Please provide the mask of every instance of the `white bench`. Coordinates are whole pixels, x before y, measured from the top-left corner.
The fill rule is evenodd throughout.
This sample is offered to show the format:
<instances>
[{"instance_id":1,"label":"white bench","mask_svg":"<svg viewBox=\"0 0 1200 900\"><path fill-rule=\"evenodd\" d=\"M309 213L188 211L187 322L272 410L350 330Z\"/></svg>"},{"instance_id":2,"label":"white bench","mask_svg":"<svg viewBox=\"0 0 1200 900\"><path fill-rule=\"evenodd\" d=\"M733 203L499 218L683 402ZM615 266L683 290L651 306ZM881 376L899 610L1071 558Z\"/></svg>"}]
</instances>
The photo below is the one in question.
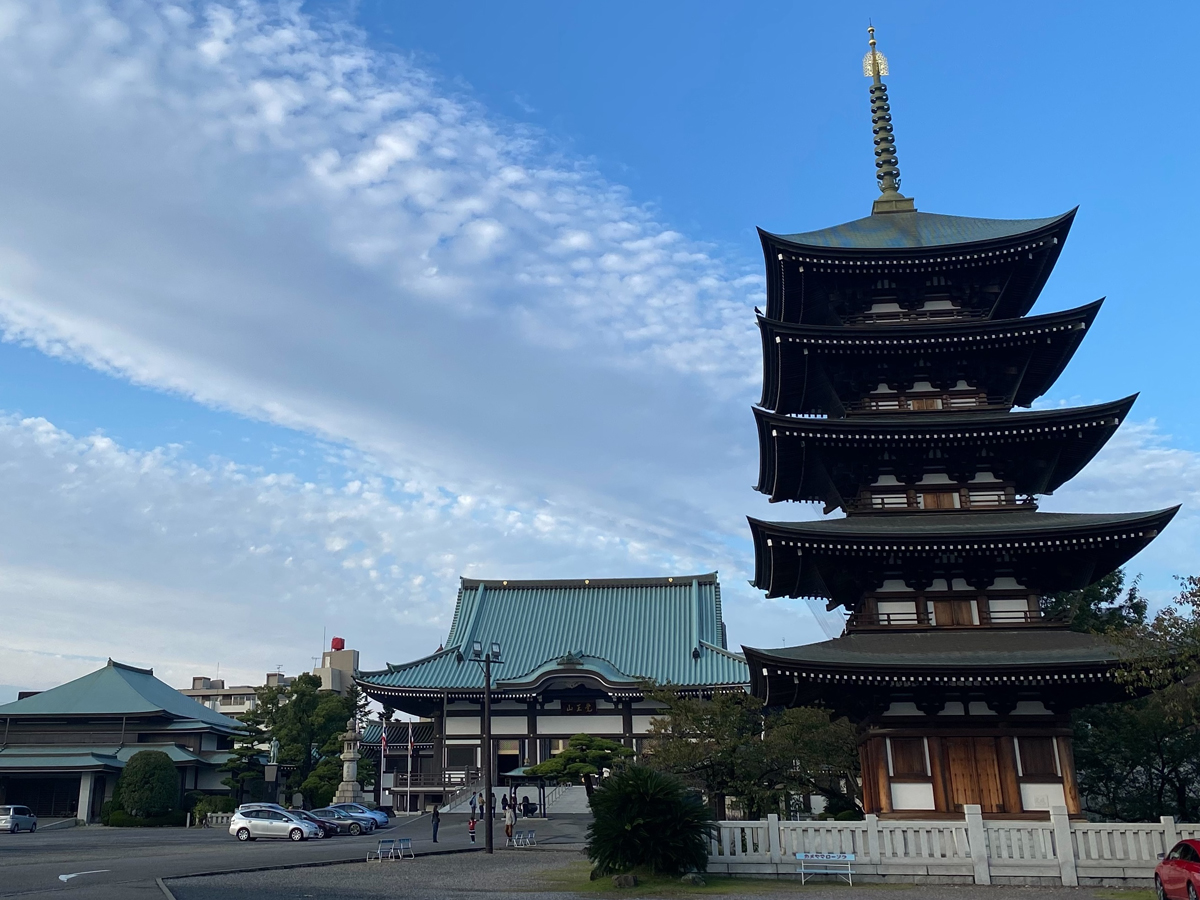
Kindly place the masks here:
<instances>
[{"instance_id":1,"label":"white bench","mask_svg":"<svg viewBox=\"0 0 1200 900\"><path fill-rule=\"evenodd\" d=\"M852 886L853 882L853 864L855 860L855 854L849 853L796 853L795 857L798 862L798 872L801 876L802 885L806 883L807 877L815 875L834 875L845 880Z\"/></svg>"}]
</instances>

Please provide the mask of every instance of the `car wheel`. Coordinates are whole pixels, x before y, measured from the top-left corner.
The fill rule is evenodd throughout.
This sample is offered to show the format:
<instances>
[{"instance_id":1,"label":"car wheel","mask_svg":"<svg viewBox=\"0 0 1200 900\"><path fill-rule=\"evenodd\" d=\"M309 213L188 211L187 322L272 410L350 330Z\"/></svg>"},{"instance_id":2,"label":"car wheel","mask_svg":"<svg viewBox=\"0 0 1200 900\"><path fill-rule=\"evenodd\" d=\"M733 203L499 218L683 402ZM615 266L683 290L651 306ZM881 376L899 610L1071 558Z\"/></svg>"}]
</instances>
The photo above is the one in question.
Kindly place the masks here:
<instances>
[{"instance_id":1,"label":"car wheel","mask_svg":"<svg viewBox=\"0 0 1200 900\"><path fill-rule=\"evenodd\" d=\"M30 833L32 833L36 832L37 826L36 822L30 827Z\"/></svg>"},{"instance_id":2,"label":"car wheel","mask_svg":"<svg viewBox=\"0 0 1200 900\"><path fill-rule=\"evenodd\" d=\"M238 841L245 842L251 839L250 829L242 827L236 833L236 837Z\"/></svg>"},{"instance_id":3,"label":"car wheel","mask_svg":"<svg viewBox=\"0 0 1200 900\"><path fill-rule=\"evenodd\" d=\"M362 832L362 827L357 823L352 823L349 827L349 833L353 836L359 836Z\"/></svg>"},{"instance_id":4,"label":"car wheel","mask_svg":"<svg viewBox=\"0 0 1200 900\"><path fill-rule=\"evenodd\" d=\"M1195 886L1190 881L1187 886L1187 890L1188 900L1197 900L1197 892Z\"/></svg>"},{"instance_id":5,"label":"car wheel","mask_svg":"<svg viewBox=\"0 0 1200 900\"><path fill-rule=\"evenodd\" d=\"M298 842L304 840L304 834L302 830L298 828L293 828L289 833L289 839L294 842Z\"/></svg>"},{"instance_id":6,"label":"car wheel","mask_svg":"<svg viewBox=\"0 0 1200 900\"><path fill-rule=\"evenodd\" d=\"M9 832L14 834L19 833L19 823L13 822L9 828Z\"/></svg>"}]
</instances>

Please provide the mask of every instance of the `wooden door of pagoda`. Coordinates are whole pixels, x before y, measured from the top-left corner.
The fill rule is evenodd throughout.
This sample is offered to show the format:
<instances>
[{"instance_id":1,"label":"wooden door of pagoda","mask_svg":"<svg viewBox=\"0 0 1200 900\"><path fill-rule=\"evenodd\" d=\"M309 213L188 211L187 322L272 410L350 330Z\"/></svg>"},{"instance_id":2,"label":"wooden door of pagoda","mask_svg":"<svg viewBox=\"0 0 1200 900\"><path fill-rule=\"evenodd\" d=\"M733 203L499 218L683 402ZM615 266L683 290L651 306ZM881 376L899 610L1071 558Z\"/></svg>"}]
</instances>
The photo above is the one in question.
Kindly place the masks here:
<instances>
[{"instance_id":1,"label":"wooden door of pagoda","mask_svg":"<svg viewBox=\"0 0 1200 900\"><path fill-rule=\"evenodd\" d=\"M936 599L932 601L934 622L939 626L968 626L976 624L971 601L967 599Z\"/></svg>"},{"instance_id":2,"label":"wooden door of pagoda","mask_svg":"<svg viewBox=\"0 0 1200 900\"><path fill-rule=\"evenodd\" d=\"M980 804L983 813L1005 812L1000 776L996 739L991 737L948 737L943 740L946 765L949 777L950 799L955 811L962 811L965 804Z\"/></svg>"}]
</instances>

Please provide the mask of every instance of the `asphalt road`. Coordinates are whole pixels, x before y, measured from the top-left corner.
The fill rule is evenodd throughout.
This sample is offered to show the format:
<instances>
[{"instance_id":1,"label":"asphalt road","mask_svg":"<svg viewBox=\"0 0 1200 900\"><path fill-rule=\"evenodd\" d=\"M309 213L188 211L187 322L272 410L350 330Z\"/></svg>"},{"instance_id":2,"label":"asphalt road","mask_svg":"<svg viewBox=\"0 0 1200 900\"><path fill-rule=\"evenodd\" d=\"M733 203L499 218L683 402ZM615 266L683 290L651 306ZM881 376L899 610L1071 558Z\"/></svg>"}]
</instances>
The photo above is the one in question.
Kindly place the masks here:
<instances>
[{"instance_id":1,"label":"asphalt road","mask_svg":"<svg viewBox=\"0 0 1200 900\"><path fill-rule=\"evenodd\" d=\"M428 819L406 820L371 835L346 836L295 843L284 840L260 840L242 845L223 829L123 829L89 826L29 834L0 834L0 897L30 897L54 894L81 900L163 900L155 879L261 866L291 866L304 863L363 859L380 837L411 836L417 854L443 849L469 848L464 817L446 816L438 844L432 844Z\"/></svg>"}]
</instances>

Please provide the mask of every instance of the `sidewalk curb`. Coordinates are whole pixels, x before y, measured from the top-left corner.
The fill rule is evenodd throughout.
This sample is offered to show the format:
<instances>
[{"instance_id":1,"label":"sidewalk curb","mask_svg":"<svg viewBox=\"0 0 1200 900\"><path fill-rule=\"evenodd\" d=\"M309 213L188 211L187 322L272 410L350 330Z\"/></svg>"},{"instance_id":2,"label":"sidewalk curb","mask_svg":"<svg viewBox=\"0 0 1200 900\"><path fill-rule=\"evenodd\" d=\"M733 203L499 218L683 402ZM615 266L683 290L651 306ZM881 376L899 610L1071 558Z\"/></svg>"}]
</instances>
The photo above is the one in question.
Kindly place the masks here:
<instances>
[{"instance_id":1,"label":"sidewalk curb","mask_svg":"<svg viewBox=\"0 0 1200 900\"><path fill-rule=\"evenodd\" d=\"M363 854L351 858L247 867L169 876L165 879L160 877L155 879L156 883L168 900L178 900L164 882L184 879L291 869L324 867L338 865L366 862ZM418 860L425 857L478 852L484 852L482 847L466 847L431 851L419 854Z\"/></svg>"}]
</instances>

